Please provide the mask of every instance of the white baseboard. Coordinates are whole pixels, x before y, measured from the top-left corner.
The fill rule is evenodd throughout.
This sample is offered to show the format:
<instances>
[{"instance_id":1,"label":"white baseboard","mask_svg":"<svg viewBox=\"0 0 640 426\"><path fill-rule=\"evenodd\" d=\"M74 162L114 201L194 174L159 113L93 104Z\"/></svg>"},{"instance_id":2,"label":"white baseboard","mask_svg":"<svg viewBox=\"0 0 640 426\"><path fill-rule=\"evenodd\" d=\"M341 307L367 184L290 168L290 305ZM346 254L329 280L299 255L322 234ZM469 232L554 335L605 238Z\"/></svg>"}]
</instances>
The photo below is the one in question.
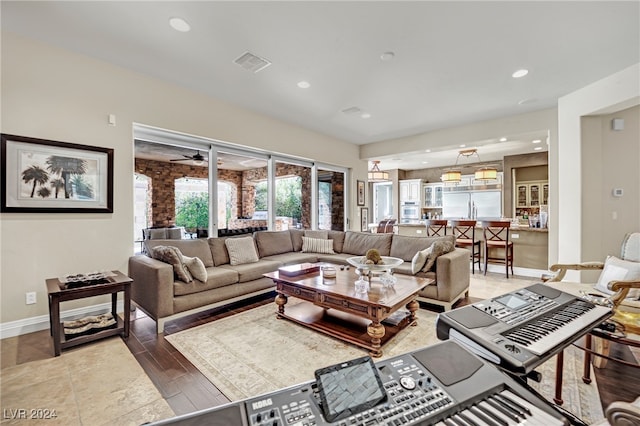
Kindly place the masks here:
<instances>
[{"instance_id":1,"label":"white baseboard","mask_svg":"<svg viewBox=\"0 0 640 426\"><path fill-rule=\"evenodd\" d=\"M0 324L0 339L8 338L46 329L50 327L48 314L35 317L32 317ZM91 315L97 315L111 311L111 303L107 302L102 304L62 311L60 316L62 321L72 320ZM117 306L117 312L124 312L124 306L122 301L118 301Z\"/></svg>"},{"instance_id":2,"label":"white baseboard","mask_svg":"<svg viewBox=\"0 0 640 426\"><path fill-rule=\"evenodd\" d=\"M519 276L530 277L535 278L539 281L541 281L541 276L550 272L546 270L539 270L535 269L518 267L513 268L514 275ZM489 264L487 270L488 272L505 274L505 266L503 265Z\"/></svg>"}]
</instances>

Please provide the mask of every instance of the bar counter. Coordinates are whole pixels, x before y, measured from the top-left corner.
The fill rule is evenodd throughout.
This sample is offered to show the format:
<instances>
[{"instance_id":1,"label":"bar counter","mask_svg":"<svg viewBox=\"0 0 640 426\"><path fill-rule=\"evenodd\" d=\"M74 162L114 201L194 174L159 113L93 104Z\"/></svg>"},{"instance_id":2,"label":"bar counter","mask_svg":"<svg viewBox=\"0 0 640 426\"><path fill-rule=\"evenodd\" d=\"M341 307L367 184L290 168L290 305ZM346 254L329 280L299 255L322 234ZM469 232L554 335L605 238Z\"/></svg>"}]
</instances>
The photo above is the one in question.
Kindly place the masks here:
<instances>
[{"instance_id":1,"label":"bar counter","mask_svg":"<svg viewBox=\"0 0 640 426\"><path fill-rule=\"evenodd\" d=\"M533 269L546 271L548 268L548 228L530 228L526 226L519 225L510 227L510 237L514 245L514 267ZM414 224L397 224L397 234L403 235L423 237L427 236L425 223L416 223ZM476 230L476 239L483 240L483 230L479 221ZM449 228L446 233L450 234L451 230Z\"/></svg>"}]
</instances>

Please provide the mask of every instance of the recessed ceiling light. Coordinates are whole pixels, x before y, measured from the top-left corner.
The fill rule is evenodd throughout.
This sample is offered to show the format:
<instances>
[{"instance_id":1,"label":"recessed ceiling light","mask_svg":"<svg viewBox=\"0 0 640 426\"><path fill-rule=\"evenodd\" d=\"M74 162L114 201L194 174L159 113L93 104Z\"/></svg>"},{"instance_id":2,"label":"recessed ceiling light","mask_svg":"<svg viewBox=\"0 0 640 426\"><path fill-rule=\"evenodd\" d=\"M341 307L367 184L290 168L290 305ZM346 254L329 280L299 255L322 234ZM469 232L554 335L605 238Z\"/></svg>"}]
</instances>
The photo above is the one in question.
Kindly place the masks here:
<instances>
[{"instance_id":1,"label":"recessed ceiling light","mask_svg":"<svg viewBox=\"0 0 640 426\"><path fill-rule=\"evenodd\" d=\"M507 140L507 138L505 137L503 137L498 140L501 142L506 142Z\"/></svg>"},{"instance_id":2,"label":"recessed ceiling light","mask_svg":"<svg viewBox=\"0 0 640 426\"><path fill-rule=\"evenodd\" d=\"M515 71L512 75L513 78L521 78L527 75L529 71L525 69L522 69Z\"/></svg>"},{"instance_id":3,"label":"recessed ceiling light","mask_svg":"<svg viewBox=\"0 0 640 426\"><path fill-rule=\"evenodd\" d=\"M425 151L426 153L430 153L432 151L430 149L426 149Z\"/></svg>"},{"instance_id":4,"label":"recessed ceiling light","mask_svg":"<svg viewBox=\"0 0 640 426\"><path fill-rule=\"evenodd\" d=\"M428 164L428 161L422 161L422 164Z\"/></svg>"},{"instance_id":5,"label":"recessed ceiling light","mask_svg":"<svg viewBox=\"0 0 640 426\"><path fill-rule=\"evenodd\" d=\"M361 118L366 119L370 118L371 116L371 114L369 113L365 113L367 112L361 114Z\"/></svg>"},{"instance_id":6,"label":"recessed ceiling light","mask_svg":"<svg viewBox=\"0 0 640 426\"><path fill-rule=\"evenodd\" d=\"M390 61L394 59L396 53L389 51L381 54L380 59L383 61Z\"/></svg>"},{"instance_id":7,"label":"recessed ceiling light","mask_svg":"<svg viewBox=\"0 0 640 426\"><path fill-rule=\"evenodd\" d=\"M542 147L538 146L533 149L536 151L542 150Z\"/></svg>"},{"instance_id":8,"label":"recessed ceiling light","mask_svg":"<svg viewBox=\"0 0 640 426\"><path fill-rule=\"evenodd\" d=\"M532 142L533 144L537 144L543 142L539 139L534 140Z\"/></svg>"},{"instance_id":9,"label":"recessed ceiling light","mask_svg":"<svg viewBox=\"0 0 640 426\"><path fill-rule=\"evenodd\" d=\"M466 144L462 144L458 147L462 148L466 147Z\"/></svg>"},{"instance_id":10,"label":"recessed ceiling light","mask_svg":"<svg viewBox=\"0 0 640 426\"><path fill-rule=\"evenodd\" d=\"M310 87L310 83L307 81L301 81L297 83L297 86L300 88L305 89Z\"/></svg>"},{"instance_id":11,"label":"recessed ceiling light","mask_svg":"<svg viewBox=\"0 0 640 426\"><path fill-rule=\"evenodd\" d=\"M184 19L178 17L174 17L169 19L169 23L171 27L177 31L182 32L186 32L190 31L191 27L190 26Z\"/></svg>"}]
</instances>

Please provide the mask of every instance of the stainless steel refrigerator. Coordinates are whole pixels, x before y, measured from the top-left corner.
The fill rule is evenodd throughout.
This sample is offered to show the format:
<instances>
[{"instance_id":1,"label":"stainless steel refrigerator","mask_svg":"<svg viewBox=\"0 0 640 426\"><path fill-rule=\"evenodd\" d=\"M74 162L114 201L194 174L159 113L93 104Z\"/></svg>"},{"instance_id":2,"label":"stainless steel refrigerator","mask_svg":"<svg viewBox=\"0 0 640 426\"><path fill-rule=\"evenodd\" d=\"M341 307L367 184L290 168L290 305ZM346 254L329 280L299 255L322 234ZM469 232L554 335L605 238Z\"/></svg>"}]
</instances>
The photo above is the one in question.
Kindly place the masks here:
<instances>
[{"instance_id":1,"label":"stainless steel refrigerator","mask_svg":"<svg viewBox=\"0 0 640 426\"><path fill-rule=\"evenodd\" d=\"M497 219L502 217L502 194L500 190L486 190L484 191L452 191L443 193L443 219Z\"/></svg>"}]
</instances>

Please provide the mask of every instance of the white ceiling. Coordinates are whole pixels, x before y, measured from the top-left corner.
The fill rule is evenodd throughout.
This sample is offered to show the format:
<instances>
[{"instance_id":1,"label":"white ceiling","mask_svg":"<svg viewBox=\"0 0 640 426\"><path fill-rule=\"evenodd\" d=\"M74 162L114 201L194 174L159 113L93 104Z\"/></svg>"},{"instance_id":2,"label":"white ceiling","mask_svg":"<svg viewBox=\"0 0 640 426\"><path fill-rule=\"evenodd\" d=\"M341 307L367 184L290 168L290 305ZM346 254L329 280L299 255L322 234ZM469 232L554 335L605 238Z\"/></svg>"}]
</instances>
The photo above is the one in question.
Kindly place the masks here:
<instances>
[{"instance_id":1,"label":"white ceiling","mask_svg":"<svg viewBox=\"0 0 640 426\"><path fill-rule=\"evenodd\" d=\"M141 72L252 110L356 144L364 144L468 123L555 107L558 98L640 61L640 1L565 2L401 1L285 1L171 1L107 2L1 1L1 29L11 31ZM533 152L531 141L544 135L510 135L510 143L497 148L495 141L477 141L483 161L507 154ZM396 159L383 159L384 168L423 168L452 163L456 151L419 157L399 153ZM242 68L233 62L247 51L272 61L272 65L255 74ZM191 25L191 32L177 32L167 24L170 17L182 17ZM372 115L367 119L341 111L353 107ZM510 75L520 67L530 70L526 77L514 80ZM394 60L381 61L383 52L395 52ZM312 87L300 90L295 83L306 79Z\"/></svg>"}]
</instances>

